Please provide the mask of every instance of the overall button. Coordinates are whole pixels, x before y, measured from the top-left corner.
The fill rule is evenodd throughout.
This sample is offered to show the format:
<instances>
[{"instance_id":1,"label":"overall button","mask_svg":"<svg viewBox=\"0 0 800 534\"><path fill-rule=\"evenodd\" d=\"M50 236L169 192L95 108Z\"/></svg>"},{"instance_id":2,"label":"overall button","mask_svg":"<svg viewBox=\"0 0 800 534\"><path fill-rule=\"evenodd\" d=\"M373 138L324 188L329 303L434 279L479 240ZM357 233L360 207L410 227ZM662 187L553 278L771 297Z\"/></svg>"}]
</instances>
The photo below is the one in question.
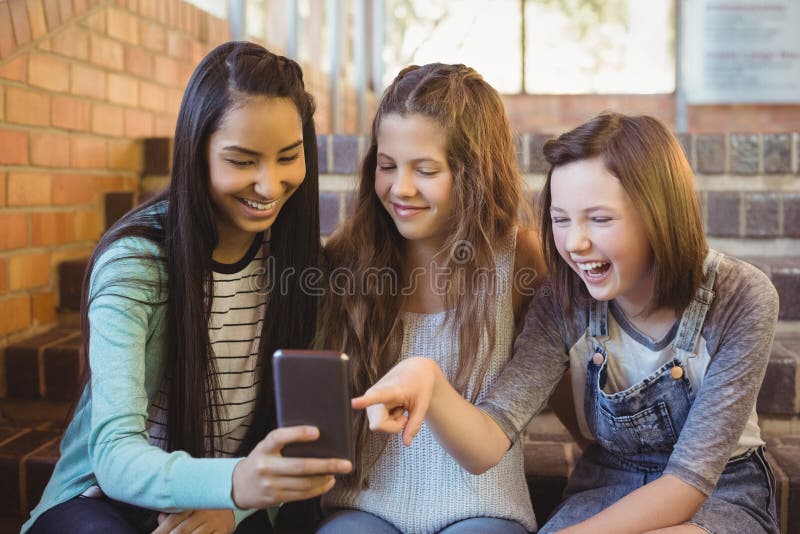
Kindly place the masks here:
<instances>
[{"instance_id":1,"label":"overall button","mask_svg":"<svg viewBox=\"0 0 800 534\"><path fill-rule=\"evenodd\" d=\"M676 366L671 369L671 376L674 380L678 380L683 377L684 373L683 369L679 366Z\"/></svg>"},{"instance_id":2,"label":"overall button","mask_svg":"<svg viewBox=\"0 0 800 534\"><path fill-rule=\"evenodd\" d=\"M602 353L598 352L593 355L592 360L594 364L598 366L602 365L604 361L604 357Z\"/></svg>"}]
</instances>

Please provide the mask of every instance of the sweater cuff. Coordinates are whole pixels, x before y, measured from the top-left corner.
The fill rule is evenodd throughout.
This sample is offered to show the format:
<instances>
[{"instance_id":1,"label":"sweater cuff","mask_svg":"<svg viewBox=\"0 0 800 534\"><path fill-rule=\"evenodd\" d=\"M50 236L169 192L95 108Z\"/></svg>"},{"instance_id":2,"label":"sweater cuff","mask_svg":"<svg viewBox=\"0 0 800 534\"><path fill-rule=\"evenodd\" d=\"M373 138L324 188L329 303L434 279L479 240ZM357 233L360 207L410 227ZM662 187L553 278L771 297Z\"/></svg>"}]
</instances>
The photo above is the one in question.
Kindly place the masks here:
<instances>
[{"instance_id":1,"label":"sweater cuff","mask_svg":"<svg viewBox=\"0 0 800 534\"><path fill-rule=\"evenodd\" d=\"M173 466L172 478L168 485L173 502L181 504L180 509L236 509L232 496L232 476L234 468L241 458L185 458Z\"/></svg>"}]
</instances>

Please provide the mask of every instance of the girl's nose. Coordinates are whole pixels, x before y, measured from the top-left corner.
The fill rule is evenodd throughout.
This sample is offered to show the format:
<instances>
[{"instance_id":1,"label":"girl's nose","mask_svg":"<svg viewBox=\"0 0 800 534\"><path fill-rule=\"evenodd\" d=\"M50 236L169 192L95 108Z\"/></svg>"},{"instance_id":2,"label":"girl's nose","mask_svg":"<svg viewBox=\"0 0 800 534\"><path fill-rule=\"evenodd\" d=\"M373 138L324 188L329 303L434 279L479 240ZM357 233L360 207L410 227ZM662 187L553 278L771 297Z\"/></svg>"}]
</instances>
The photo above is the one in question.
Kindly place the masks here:
<instances>
[{"instance_id":1,"label":"girl's nose","mask_svg":"<svg viewBox=\"0 0 800 534\"><path fill-rule=\"evenodd\" d=\"M413 197L417 192L413 177L412 170L398 169L394 183L392 185L392 194L396 197Z\"/></svg>"},{"instance_id":2,"label":"girl's nose","mask_svg":"<svg viewBox=\"0 0 800 534\"><path fill-rule=\"evenodd\" d=\"M571 227L568 231L565 246L566 250L570 252L580 252L588 250L591 245L590 241L584 229L583 225L577 224Z\"/></svg>"},{"instance_id":3,"label":"girl's nose","mask_svg":"<svg viewBox=\"0 0 800 534\"><path fill-rule=\"evenodd\" d=\"M285 189L284 185L281 181L279 175L273 167L268 165L263 165L256 174L254 182L254 189L257 194L268 200L273 200L280 197Z\"/></svg>"}]
</instances>

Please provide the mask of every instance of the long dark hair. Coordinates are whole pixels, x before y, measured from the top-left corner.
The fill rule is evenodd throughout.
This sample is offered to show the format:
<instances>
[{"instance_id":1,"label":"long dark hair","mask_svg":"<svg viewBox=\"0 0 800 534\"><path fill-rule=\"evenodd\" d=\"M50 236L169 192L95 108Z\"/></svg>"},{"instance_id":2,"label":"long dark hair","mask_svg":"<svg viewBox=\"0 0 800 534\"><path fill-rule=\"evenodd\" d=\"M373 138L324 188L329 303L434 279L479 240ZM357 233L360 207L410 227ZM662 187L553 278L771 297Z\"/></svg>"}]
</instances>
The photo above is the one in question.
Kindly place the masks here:
<instances>
[{"instance_id":1,"label":"long dark hair","mask_svg":"<svg viewBox=\"0 0 800 534\"><path fill-rule=\"evenodd\" d=\"M317 302L311 291L303 290L299 274L309 269L318 268L320 259L317 146L313 119L314 101L305 90L301 69L295 62L249 42L229 42L216 47L198 64L185 90L176 124L171 181L168 190L126 215L102 237L90 260L83 286L81 313L84 354L89 355L89 283L96 261L113 243L128 236L147 238L160 246L161 257L151 259L162 264L168 280L160 282L162 303L166 303L165 376L168 385L167 450L184 450L195 456L208 456L219 433L208 421L216 419L214 406L221 404L214 396L216 377L208 327L213 294L212 253L218 243L213 204L209 192L209 177L206 143L230 108L250 96L289 98L296 106L303 123L303 140L306 169L305 179L283 207L271 229L270 250L272 261L268 276L277 279L281 273L299 273L283 279L281 285L270 283L259 347L262 374L256 400L254 418L239 453L246 453L275 426L271 365L272 353L279 348L308 348L315 330ZM154 209L155 204L168 201L165 215Z\"/></svg>"}]
</instances>

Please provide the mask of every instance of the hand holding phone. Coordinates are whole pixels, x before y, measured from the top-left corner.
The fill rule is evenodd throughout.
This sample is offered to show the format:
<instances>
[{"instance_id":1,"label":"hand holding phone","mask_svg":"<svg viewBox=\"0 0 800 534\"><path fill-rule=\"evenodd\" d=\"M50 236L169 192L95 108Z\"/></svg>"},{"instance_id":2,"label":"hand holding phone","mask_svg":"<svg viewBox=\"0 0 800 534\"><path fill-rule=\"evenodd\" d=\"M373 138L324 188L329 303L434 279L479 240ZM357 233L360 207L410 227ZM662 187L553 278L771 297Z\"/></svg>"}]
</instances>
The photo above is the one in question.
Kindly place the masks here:
<instances>
[{"instance_id":1,"label":"hand holding phone","mask_svg":"<svg viewBox=\"0 0 800 534\"><path fill-rule=\"evenodd\" d=\"M350 461L338 459L298 458L285 457L281 454L282 450L293 443L314 441L319 437L319 430L308 425L274 429L259 443L247 457L237 463L233 471L231 495L236 506L243 509L257 508L262 509L288 502L309 499L320 495L330 490L335 483L335 475L349 473L353 467Z\"/></svg>"},{"instance_id":2,"label":"hand holding phone","mask_svg":"<svg viewBox=\"0 0 800 534\"><path fill-rule=\"evenodd\" d=\"M352 433L352 411L351 407L348 363L350 359L344 354L332 351L298 350L277 350L273 357L273 373L278 426L282 428L308 424L319 429L319 439L314 441L290 443L282 447L283 456L313 458L339 458L353 461L354 455Z\"/></svg>"}]
</instances>

